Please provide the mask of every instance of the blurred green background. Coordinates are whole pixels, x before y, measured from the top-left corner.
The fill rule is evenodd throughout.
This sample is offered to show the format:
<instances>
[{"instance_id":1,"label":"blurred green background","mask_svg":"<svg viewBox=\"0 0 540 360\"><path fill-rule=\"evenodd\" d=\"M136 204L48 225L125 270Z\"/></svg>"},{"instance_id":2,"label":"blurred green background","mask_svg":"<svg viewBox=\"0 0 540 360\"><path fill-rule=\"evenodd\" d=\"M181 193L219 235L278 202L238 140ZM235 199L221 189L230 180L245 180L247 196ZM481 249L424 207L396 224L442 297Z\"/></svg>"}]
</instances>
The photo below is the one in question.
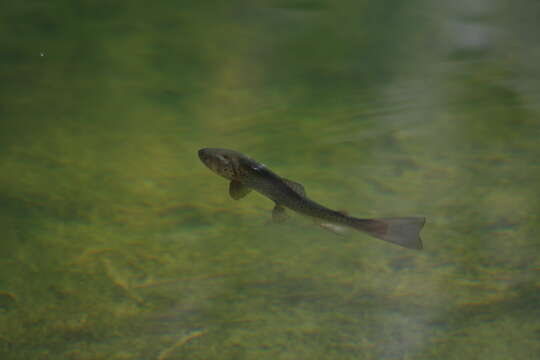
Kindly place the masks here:
<instances>
[{"instance_id":1,"label":"blurred green background","mask_svg":"<svg viewBox=\"0 0 540 360\"><path fill-rule=\"evenodd\" d=\"M540 162L540 54L539 1L348 1L297 0L219 1L50 1L2 2L0 14L0 359L538 359L540 355ZM227 183L200 164L195 151L203 147L226 147L246 153L281 175L302 183L313 200L360 217L426 215L422 252L395 247L359 233L340 238L295 215L284 225L267 225L273 203L255 193L238 202L228 198Z\"/></svg>"}]
</instances>

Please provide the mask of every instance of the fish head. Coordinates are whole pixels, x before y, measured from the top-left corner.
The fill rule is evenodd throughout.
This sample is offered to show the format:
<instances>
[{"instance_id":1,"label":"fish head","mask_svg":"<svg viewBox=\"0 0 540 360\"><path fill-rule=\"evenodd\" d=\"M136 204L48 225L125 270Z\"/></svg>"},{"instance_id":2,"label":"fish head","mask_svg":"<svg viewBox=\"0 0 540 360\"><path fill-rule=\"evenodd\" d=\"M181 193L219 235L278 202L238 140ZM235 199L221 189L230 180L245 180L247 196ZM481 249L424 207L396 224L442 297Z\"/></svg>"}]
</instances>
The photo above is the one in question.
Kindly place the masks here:
<instances>
[{"instance_id":1,"label":"fish head","mask_svg":"<svg viewBox=\"0 0 540 360\"><path fill-rule=\"evenodd\" d=\"M198 155L200 159L210 170L223 177L230 180L239 180L243 173L243 167L242 165L245 161L246 157L240 153L231 150L216 148L204 148L198 151Z\"/></svg>"}]
</instances>

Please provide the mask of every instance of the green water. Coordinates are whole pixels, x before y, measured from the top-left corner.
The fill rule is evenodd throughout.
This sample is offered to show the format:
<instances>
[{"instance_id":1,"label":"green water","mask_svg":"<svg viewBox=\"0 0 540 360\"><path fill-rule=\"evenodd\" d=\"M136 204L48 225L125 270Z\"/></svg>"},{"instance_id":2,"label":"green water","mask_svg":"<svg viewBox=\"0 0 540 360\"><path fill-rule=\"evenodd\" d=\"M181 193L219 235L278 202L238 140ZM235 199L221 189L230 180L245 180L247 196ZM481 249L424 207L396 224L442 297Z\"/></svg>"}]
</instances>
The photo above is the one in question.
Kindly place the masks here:
<instances>
[{"instance_id":1,"label":"green water","mask_svg":"<svg viewBox=\"0 0 540 360\"><path fill-rule=\"evenodd\" d=\"M540 355L540 144L540 51L537 1L434 3L419 1L342 1L120 2L55 0L44 2L11 2L0 5L0 359L537 359ZM228 198L228 184L200 164L196 151L204 146L236 149L262 162L277 173L304 185L311 199L360 217L425 215L428 220L422 234L425 250L412 252L357 233L341 238L296 215L283 225L268 224L273 203L255 193L238 202Z\"/></svg>"}]
</instances>

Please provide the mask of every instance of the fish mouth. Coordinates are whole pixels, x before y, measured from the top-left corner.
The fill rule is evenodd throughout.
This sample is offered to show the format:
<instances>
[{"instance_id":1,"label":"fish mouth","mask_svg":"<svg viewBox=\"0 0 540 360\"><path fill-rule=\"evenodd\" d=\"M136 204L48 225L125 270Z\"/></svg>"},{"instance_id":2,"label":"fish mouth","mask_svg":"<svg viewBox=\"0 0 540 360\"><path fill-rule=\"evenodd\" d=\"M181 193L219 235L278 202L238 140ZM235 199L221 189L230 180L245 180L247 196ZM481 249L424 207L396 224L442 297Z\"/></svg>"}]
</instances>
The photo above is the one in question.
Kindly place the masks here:
<instances>
[{"instance_id":1,"label":"fish mouth","mask_svg":"<svg viewBox=\"0 0 540 360\"><path fill-rule=\"evenodd\" d=\"M198 156L202 163L203 162L206 166L210 167L210 165L212 162L213 157L210 150L211 149L205 148L198 150Z\"/></svg>"},{"instance_id":2,"label":"fish mouth","mask_svg":"<svg viewBox=\"0 0 540 360\"><path fill-rule=\"evenodd\" d=\"M205 148L198 150L198 155L200 159L200 160L204 162L205 161L203 160L208 158L207 151L207 149Z\"/></svg>"},{"instance_id":3,"label":"fish mouth","mask_svg":"<svg viewBox=\"0 0 540 360\"><path fill-rule=\"evenodd\" d=\"M219 158L211 148L203 148L198 151L198 155L201 161L206 166L213 171L217 173L221 172L220 171L220 160Z\"/></svg>"}]
</instances>

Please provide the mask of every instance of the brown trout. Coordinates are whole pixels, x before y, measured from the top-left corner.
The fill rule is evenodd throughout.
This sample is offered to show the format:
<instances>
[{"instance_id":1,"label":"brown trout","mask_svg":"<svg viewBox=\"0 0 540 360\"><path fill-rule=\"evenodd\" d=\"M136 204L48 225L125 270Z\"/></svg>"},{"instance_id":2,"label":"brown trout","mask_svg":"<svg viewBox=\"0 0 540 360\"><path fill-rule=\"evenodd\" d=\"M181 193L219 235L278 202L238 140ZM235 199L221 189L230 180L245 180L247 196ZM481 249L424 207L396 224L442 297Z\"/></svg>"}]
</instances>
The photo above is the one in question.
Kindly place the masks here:
<instances>
[{"instance_id":1,"label":"brown trout","mask_svg":"<svg viewBox=\"0 0 540 360\"><path fill-rule=\"evenodd\" d=\"M233 199L238 200L247 195L251 190L255 190L275 202L275 206L272 213L274 220L281 221L285 216L285 208L316 219L321 222L342 225L364 232L376 238L411 249L422 249L422 242L419 233L425 222L425 217L410 217L365 219L349 216L342 212L329 209L313 201L307 197L303 186L296 182L280 177L262 164L236 151L216 148L205 148L198 151L199 158L207 167L220 176L230 180L229 193Z\"/></svg>"}]
</instances>

